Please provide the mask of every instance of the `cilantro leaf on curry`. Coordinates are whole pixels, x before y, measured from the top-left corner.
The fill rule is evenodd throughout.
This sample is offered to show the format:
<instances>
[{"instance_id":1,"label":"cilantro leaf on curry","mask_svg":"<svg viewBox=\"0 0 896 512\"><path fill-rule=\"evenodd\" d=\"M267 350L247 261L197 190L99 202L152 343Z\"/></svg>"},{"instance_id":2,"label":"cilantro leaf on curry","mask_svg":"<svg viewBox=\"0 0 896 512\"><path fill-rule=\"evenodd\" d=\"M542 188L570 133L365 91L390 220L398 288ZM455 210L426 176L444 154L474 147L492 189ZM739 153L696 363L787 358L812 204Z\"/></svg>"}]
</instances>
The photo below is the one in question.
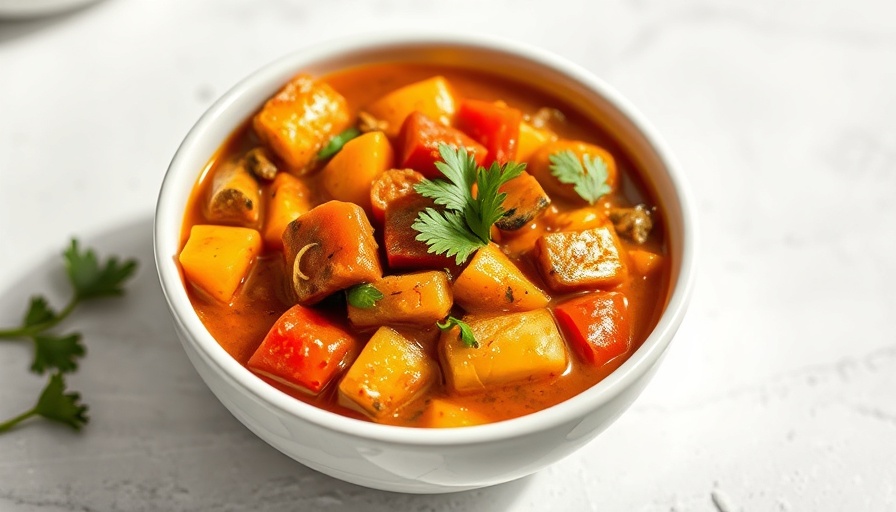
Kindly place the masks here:
<instances>
[{"instance_id":1,"label":"cilantro leaf on curry","mask_svg":"<svg viewBox=\"0 0 896 512\"><path fill-rule=\"evenodd\" d=\"M561 183L573 185L576 193L583 199L592 205L602 196L611 192L611 188L607 183L608 176L607 163L599 156L583 155L581 162L575 153L569 150L565 150L549 155L551 172Z\"/></svg>"},{"instance_id":2,"label":"cilantro leaf on curry","mask_svg":"<svg viewBox=\"0 0 896 512\"><path fill-rule=\"evenodd\" d=\"M499 192L499 188L508 181L519 176L525 168L525 164L511 162L501 165L494 163L488 168L476 164L473 156L463 148L454 148L446 144L440 144L438 149L442 160L434 165L447 179L425 180L415 185L415 190L423 196L432 199L436 204L444 207L445 211L428 208L421 212L411 227L419 233L415 239L429 245L428 252L454 257L457 264L461 264L474 252L491 241L491 227L505 213L502 204L507 195Z\"/></svg>"}]
</instances>

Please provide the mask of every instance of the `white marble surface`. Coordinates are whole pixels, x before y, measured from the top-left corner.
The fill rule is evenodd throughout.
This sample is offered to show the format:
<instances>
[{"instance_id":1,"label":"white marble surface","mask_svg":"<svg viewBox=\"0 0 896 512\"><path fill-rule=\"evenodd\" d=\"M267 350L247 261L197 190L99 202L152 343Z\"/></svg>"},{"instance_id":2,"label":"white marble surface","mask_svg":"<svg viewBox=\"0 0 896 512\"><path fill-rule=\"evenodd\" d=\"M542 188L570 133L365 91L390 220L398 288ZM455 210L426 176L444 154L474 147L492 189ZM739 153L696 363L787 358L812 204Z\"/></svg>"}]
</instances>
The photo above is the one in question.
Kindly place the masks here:
<instances>
[{"instance_id":1,"label":"white marble surface","mask_svg":"<svg viewBox=\"0 0 896 512\"><path fill-rule=\"evenodd\" d=\"M91 424L80 434L38 420L0 437L0 511L262 510L491 510L780 511L896 510L896 207L896 5L890 0L802 0L458 1L336 0L325 2L225 0L104 0L79 11L43 20L0 21L0 325L17 323L31 293L45 293L60 304L67 294L57 256L74 235L102 250L138 257L142 266L125 300L85 306L68 325L84 332L89 353L70 382L91 406ZM662 132L690 176L702 227L700 275L690 313L652 385L620 420L584 450L531 477L497 487L453 495L410 496L378 492L339 482L298 465L254 437L219 405L189 365L169 323L151 257L151 220L157 189L174 150L199 114L239 78L275 58L311 42L369 29L409 25L491 32L544 46L593 70L630 98ZM44 382L27 372L28 345L0 344L0 419L28 408Z\"/></svg>"}]
</instances>

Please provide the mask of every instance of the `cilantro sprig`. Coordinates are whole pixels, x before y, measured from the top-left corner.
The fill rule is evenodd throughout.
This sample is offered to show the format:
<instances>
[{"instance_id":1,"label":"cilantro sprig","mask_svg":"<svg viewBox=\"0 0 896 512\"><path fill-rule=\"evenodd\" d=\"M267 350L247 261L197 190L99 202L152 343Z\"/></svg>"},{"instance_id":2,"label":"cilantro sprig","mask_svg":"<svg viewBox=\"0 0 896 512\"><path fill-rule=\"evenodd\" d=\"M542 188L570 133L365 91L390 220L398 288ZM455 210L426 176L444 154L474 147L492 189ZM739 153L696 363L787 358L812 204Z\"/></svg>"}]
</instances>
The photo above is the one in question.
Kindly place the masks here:
<instances>
[{"instance_id":1,"label":"cilantro sprig","mask_svg":"<svg viewBox=\"0 0 896 512\"><path fill-rule=\"evenodd\" d=\"M607 182L609 176L606 162L599 156L583 155L581 162L572 150L565 150L549 155L551 173L563 184L572 184L575 191L580 197L592 205L602 196L613 191Z\"/></svg>"},{"instance_id":2,"label":"cilantro sprig","mask_svg":"<svg viewBox=\"0 0 896 512\"><path fill-rule=\"evenodd\" d=\"M461 340L467 347L478 348L479 344L470 326L463 321L452 316L448 316L444 322L437 322L436 324L439 329L443 331L448 330L456 326L459 330L459 336Z\"/></svg>"},{"instance_id":3,"label":"cilantro sprig","mask_svg":"<svg viewBox=\"0 0 896 512\"><path fill-rule=\"evenodd\" d=\"M418 232L416 239L429 245L428 252L455 258L456 263L460 265L479 248L488 244L491 239L491 227L505 212L502 206L506 194L498 192L501 186L512 179L518 177L525 168L525 164L509 162L502 166L495 162L488 168L476 164L474 157L463 148L457 148L441 143L438 148L442 161L435 163L436 167L447 179L423 180L415 186L415 190L423 196L434 200L437 205L444 206L444 211L428 208L421 212L411 227Z\"/></svg>"},{"instance_id":4,"label":"cilantro sprig","mask_svg":"<svg viewBox=\"0 0 896 512\"><path fill-rule=\"evenodd\" d=\"M86 405L79 404L80 394L73 392L67 394L63 374L77 371L78 361L86 352L80 333L58 334L48 332L69 316L79 303L97 298L118 296L124 293L123 285L135 272L137 265L135 260L120 261L112 256L101 264L93 249L80 250L77 240L73 239L70 245L63 254L66 273L73 290L72 296L63 309L55 311L43 296L32 297L19 328L0 329L0 341L28 339L33 343L34 353L30 371L41 374L51 371L48 383L36 405L30 410L0 424L0 433L33 416L39 416L68 425L77 430L87 422Z\"/></svg>"}]
</instances>

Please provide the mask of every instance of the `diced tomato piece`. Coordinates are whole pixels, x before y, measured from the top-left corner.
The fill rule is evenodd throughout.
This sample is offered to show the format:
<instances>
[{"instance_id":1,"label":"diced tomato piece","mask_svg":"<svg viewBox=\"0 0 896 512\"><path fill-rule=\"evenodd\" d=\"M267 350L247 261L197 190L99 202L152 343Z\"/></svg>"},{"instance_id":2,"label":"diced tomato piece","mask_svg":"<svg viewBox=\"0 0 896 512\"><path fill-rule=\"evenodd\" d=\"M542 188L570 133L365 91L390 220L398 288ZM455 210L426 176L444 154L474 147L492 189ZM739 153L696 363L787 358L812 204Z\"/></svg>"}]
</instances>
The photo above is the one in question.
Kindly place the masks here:
<instances>
[{"instance_id":1,"label":"diced tomato piece","mask_svg":"<svg viewBox=\"0 0 896 512\"><path fill-rule=\"evenodd\" d=\"M420 212L429 207L437 208L433 201L415 193L410 195L396 199L387 206L385 214L384 242L389 268L394 269L416 268L423 269L452 269L456 268L454 259L428 252L428 246L415 238L419 233L412 227Z\"/></svg>"},{"instance_id":2,"label":"diced tomato piece","mask_svg":"<svg viewBox=\"0 0 896 512\"><path fill-rule=\"evenodd\" d=\"M418 171L428 178L439 178L443 176L434 164L442 159L438 149L440 144L446 144L455 148L463 148L472 155L478 166L483 163L488 150L481 144L458 129L443 125L422 113L413 111L404 121L399 137L402 144L402 155L401 165Z\"/></svg>"},{"instance_id":3,"label":"diced tomato piece","mask_svg":"<svg viewBox=\"0 0 896 512\"><path fill-rule=\"evenodd\" d=\"M314 395L319 393L346 367L356 358L360 348L359 343L352 335L319 312L296 304L284 313L272 327L259 347L249 360L247 366L251 371L280 383Z\"/></svg>"},{"instance_id":4,"label":"diced tomato piece","mask_svg":"<svg viewBox=\"0 0 896 512\"><path fill-rule=\"evenodd\" d=\"M463 100L460 104L455 120L456 126L462 131L484 145L488 153L482 164L488 166L495 161L502 164L516 159L520 125L522 118L521 112L517 109L490 102L478 100Z\"/></svg>"},{"instance_id":5,"label":"diced tomato piece","mask_svg":"<svg viewBox=\"0 0 896 512\"><path fill-rule=\"evenodd\" d=\"M554 311L558 322L567 334L568 340L585 361L596 366L602 366L614 358L623 354L629 350L631 343L631 330L627 314L627 299L622 293L598 291L572 299L557 306Z\"/></svg>"}]
</instances>

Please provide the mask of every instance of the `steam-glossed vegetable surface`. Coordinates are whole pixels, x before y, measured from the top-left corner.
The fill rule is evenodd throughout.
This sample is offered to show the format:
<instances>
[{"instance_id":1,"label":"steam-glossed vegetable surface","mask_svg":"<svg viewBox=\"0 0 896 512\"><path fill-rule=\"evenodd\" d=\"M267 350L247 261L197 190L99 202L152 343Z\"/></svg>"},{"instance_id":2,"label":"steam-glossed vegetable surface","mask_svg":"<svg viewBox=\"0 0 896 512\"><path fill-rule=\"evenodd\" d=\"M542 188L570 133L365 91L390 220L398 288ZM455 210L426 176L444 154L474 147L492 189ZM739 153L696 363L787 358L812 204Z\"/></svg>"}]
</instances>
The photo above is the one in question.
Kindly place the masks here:
<instances>
[{"instance_id":1,"label":"steam-glossed vegetable surface","mask_svg":"<svg viewBox=\"0 0 896 512\"><path fill-rule=\"evenodd\" d=\"M534 413L580 393L616 369L647 338L663 309L670 276L664 222L650 189L619 144L564 100L513 80L464 69L413 64L389 64L360 68L325 76L298 73L224 143L198 181L185 214L179 259L192 304L206 327L228 353L260 378L299 399L342 415L380 423L416 427L472 426Z\"/></svg>"}]
</instances>

